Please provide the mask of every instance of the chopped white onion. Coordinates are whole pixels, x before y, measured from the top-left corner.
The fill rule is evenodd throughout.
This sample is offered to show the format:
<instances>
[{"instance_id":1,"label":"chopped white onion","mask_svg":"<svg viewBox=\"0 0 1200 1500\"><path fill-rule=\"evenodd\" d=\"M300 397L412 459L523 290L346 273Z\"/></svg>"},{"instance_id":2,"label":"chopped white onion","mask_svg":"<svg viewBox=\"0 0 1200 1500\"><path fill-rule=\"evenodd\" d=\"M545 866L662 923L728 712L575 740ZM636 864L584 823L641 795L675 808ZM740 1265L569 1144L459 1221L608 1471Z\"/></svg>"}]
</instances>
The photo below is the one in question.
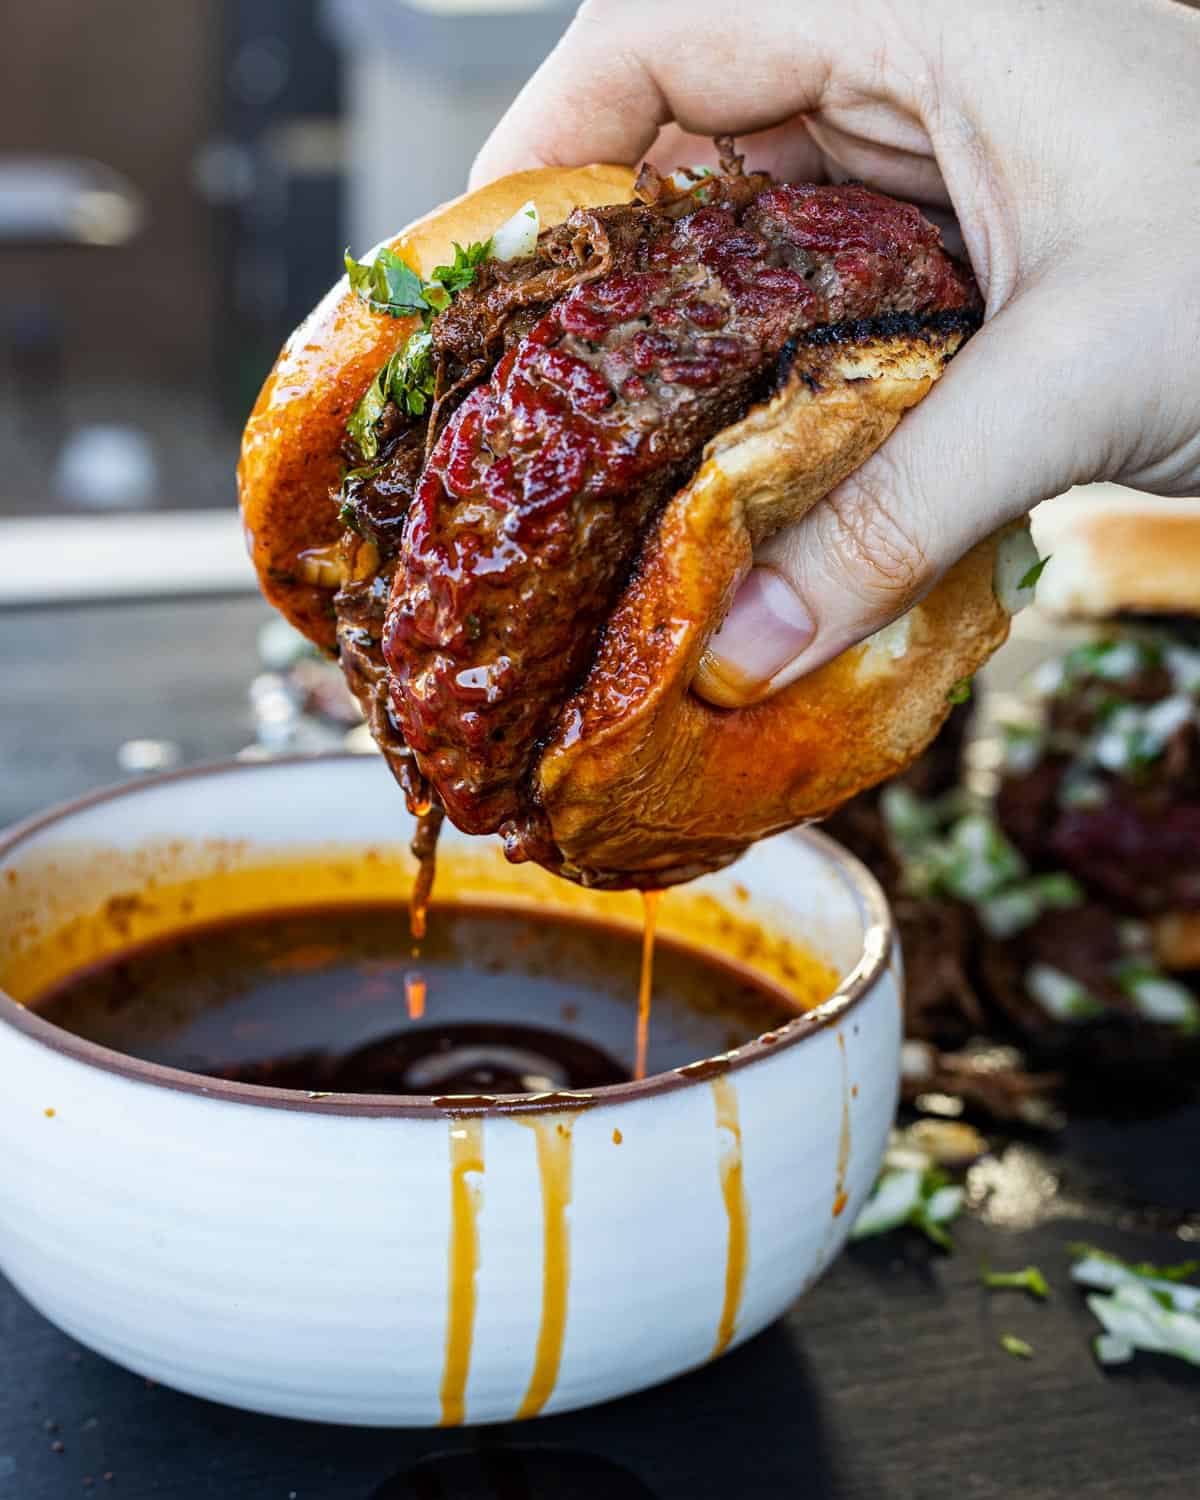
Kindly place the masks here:
<instances>
[{"instance_id":1,"label":"chopped white onion","mask_svg":"<svg viewBox=\"0 0 1200 1500\"><path fill-rule=\"evenodd\" d=\"M1044 743L1044 736L1037 726L1011 724L1003 726L1003 765L1006 772L1015 775L1025 775L1032 771L1040 759Z\"/></svg>"},{"instance_id":2,"label":"chopped white onion","mask_svg":"<svg viewBox=\"0 0 1200 1500\"><path fill-rule=\"evenodd\" d=\"M889 833L901 844L910 843L931 837L935 828L935 817L933 811L906 787L898 783L893 783L884 787L880 799L881 811Z\"/></svg>"},{"instance_id":3,"label":"chopped white onion","mask_svg":"<svg viewBox=\"0 0 1200 1500\"><path fill-rule=\"evenodd\" d=\"M1091 664L1091 674L1103 680L1112 681L1124 680L1137 674L1146 664L1143 650L1134 642L1125 640L1112 643L1108 647L1097 652Z\"/></svg>"},{"instance_id":4,"label":"chopped white onion","mask_svg":"<svg viewBox=\"0 0 1200 1500\"><path fill-rule=\"evenodd\" d=\"M1192 721L1196 714L1196 706L1190 697L1183 695L1174 695L1161 701L1144 712L1142 719L1142 728L1147 744L1147 749L1153 753L1161 751L1178 730Z\"/></svg>"},{"instance_id":5,"label":"chopped white onion","mask_svg":"<svg viewBox=\"0 0 1200 1500\"><path fill-rule=\"evenodd\" d=\"M1025 980L1027 991L1054 1019L1064 1021L1082 1021L1099 1014L1103 1008L1076 978L1050 965L1036 962L1026 973Z\"/></svg>"},{"instance_id":6,"label":"chopped white onion","mask_svg":"<svg viewBox=\"0 0 1200 1500\"><path fill-rule=\"evenodd\" d=\"M1146 974L1130 978L1125 987L1141 1015L1155 1022L1178 1025L1195 1025L1200 1022L1200 1003L1186 986L1165 976Z\"/></svg>"},{"instance_id":7,"label":"chopped white onion","mask_svg":"<svg viewBox=\"0 0 1200 1500\"><path fill-rule=\"evenodd\" d=\"M934 1224L944 1224L952 1221L961 1211L965 1198L965 1191L961 1186L949 1185L938 1189L930 1196L925 1205L925 1216Z\"/></svg>"},{"instance_id":8,"label":"chopped white onion","mask_svg":"<svg viewBox=\"0 0 1200 1500\"><path fill-rule=\"evenodd\" d=\"M1026 867L1022 858L988 815L977 813L962 817L950 832L950 853L941 879L950 892L961 899L975 903L996 893L1006 884L1025 875Z\"/></svg>"},{"instance_id":9,"label":"chopped white onion","mask_svg":"<svg viewBox=\"0 0 1200 1500\"><path fill-rule=\"evenodd\" d=\"M997 601L1012 616L1033 602L1035 591L1033 587L1021 587L1021 582L1039 562L1039 555L1027 526L1007 533L999 542L994 563L993 586Z\"/></svg>"},{"instance_id":10,"label":"chopped white onion","mask_svg":"<svg viewBox=\"0 0 1200 1500\"><path fill-rule=\"evenodd\" d=\"M1179 646L1169 646L1164 653L1164 661L1172 677L1173 685L1178 693L1193 695L1200 694L1200 650Z\"/></svg>"},{"instance_id":11,"label":"chopped white onion","mask_svg":"<svg viewBox=\"0 0 1200 1500\"><path fill-rule=\"evenodd\" d=\"M1133 1345L1115 1334L1103 1333L1093 1338L1093 1347L1097 1361L1104 1366L1126 1363L1133 1359L1135 1351Z\"/></svg>"},{"instance_id":12,"label":"chopped white onion","mask_svg":"<svg viewBox=\"0 0 1200 1500\"><path fill-rule=\"evenodd\" d=\"M906 1079L912 1081L930 1077L934 1070L934 1049L926 1042L907 1040L901 1046L901 1074Z\"/></svg>"},{"instance_id":13,"label":"chopped white onion","mask_svg":"<svg viewBox=\"0 0 1200 1500\"><path fill-rule=\"evenodd\" d=\"M506 261L520 259L533 254L536 249L540 226L539 212L534 202L530 200L494 232L492 238L492 259Z\"/></svg>"},{"instance_id":14,"label":"chopped white onion","mask_svg":"<svg viewBox=\"0 0 1200 1500\"><path fill-rule=\"evenodd\" d=\"M1048 698L1056 696L1065 685L1067 674L1064 662L1060 659L1052 659L1041 664L1033 674L1031 685L1035 695L1040 698Z\"/></svg>"},{"instance_id":15,"label":"chopped white onion","mask_svg":"<svg viewBox=\"0 0 1200 1500\"><path fill-rule=\"evenodd\" d=\"M888 1147L884 1157L884 1166L890 1170L917 1170L923 1174L934 1164L928 1152L918 1147L902 1141Z\"/></svg>"},{"instance_id":16,"label":"chopped white onion","mask_svg":"<svg viewBox=\"0 0 1200 1500\"><path fill-rule=\"evenodd\" d=\"M903 659L909 647L912 621L911 613L907 613L885 626L868 638L866 644L895 660Z\"/></svg>"},{"instance_id":17,"label":"chopped white onion","mask_svg":"<svg viewBox=\"0 0 1200 1500\"><path fill-rule=\"evenodd\" d=\"M1152 1288L1136 1280L1118 1285L1109 1295L1094 1293L1087 1298L1088 1305L1107 1333L1139 1350L1169 1354L1200 1366L1200 1320L1191 1314L1164 1306Z\"/></svg>"},{"instance_id":18,"label":"chopped white onion","mask_svg":"<svg viewBox=\"0 0 1200 1500\"><path fill-rule=\"evenodd\" d=\"M1033 891L1025 885L1009 891L1001 892L983 901L978 908L980 920L990 936L999 940L1010 938L1035 922L1040 914L1039 903Z\"/></svg>"},{"instance_id":19,"label":"chopped white onion","mask_svg":"<svg viewBox=\"0 0 1200 1500\"><path fill-rule=\"evenodd\" d=\"M919 1205L921 1191L922 1171L914 1168L884 1172L850 1232L850 1239L859 1239L884 1233L905 1224Z\"/></svg>"},{"instance_id":20,"label":"chopped white onion","mask_svg":"<svg viewBox=\"0 0 1200 1500\"><path fill-rule=\"evenodd\" d=\"M1118 709L1107 718L1104 729L1096 736L1091 745L1091 758L1105 769L1115 773L1120 773L1130 768L1135 762L1142 747L1141 714L1130 704Z\"/></svg>"},{"instance_id":21,"label":"chopped white onion","mask_svg":"<svg viewBox=\"0 0 1200 1500\"><path fill-rule=\"evenodd\" d=\"M669 174L668 181L676 187L682 190L687 190L696 185L705 178L713 175L713 169L704 165L694 165L689 168L681 167Z\"/></svg>"},{"instance_id":22,"label":"chopped white onion","mask_svg":"<svg viewBox=\"0 0 1200 1500\"><path fill-rule=\"evenodd\" d=\"M1079 1284L1098 1290L1111 1291L1121 1286L1140 1285L1161 1296L1165 1296L1171 1301L1173 1310L1186 1313L1200 1312L1200 1286L1142 1275L1117 1260L1104 1255L1088 1253L1073 1264L1070 1274L1072 1279Z\"/></svg>"}]
</instances>

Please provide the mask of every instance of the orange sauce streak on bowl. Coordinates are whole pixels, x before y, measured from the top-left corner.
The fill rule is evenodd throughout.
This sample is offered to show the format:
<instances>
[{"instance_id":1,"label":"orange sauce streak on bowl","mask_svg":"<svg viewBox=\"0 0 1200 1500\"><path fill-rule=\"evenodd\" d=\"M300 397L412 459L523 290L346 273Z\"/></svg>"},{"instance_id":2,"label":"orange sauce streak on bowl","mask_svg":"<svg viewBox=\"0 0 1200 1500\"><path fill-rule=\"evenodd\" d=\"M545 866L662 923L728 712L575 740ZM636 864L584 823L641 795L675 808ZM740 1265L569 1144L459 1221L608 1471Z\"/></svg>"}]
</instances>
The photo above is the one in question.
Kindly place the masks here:
<instances>
[{"instance_id":1,"label":"orange sauce streak on bowl","mask_svg":"<svg viewBox=\"0 0 1200 1500\"><path fill-rule=\"evenodd\" d=\"M565 1335L570 1275L570 1245L567 1212L572 1195L574 1117L566 1114L525 1117L520 1122L535 1132L543 1214L543 1287L541 1319L531 1380L515 1416L519 1421L539 1415L557 1384Z\"/></svg>"},{"instance_id":2,"label":"orange sauce streak on bowl","mask_svg":"<svg viewBox=\"0 0 1200 1500\"><path fill-rule=\"evenodd\" d=\"M463 1118L450 1121L450 1164L451 1220L449 1245L448 1306L445 1359L440 1393L442 1426L461 1425L465 1416L465 1395L470 1366L476 1309L479 1256L478 1212L481 1195L479 1185L468 1180L468 1173L481 1178L484 1172L483 1120L478 1118Z\"/></svg>"},{"instance_id":3,"label":"orange sauce streak on bowl","mask_svg":"<svg viewBox=\"0 0 1200 1500\"><path fill-rule=\"evenodd\" d=\"M846 1179L851 1149L850 1094L844 1034L838 1030L837 1035L841 1068L842 1102L841 1125L834 1199L832 1213L835 1218L840 1216L847 1204Z\"/></svg>"},{"instance_id":4,"label":"orange sauce streak on bowl","mask_svg":"<svg viewBox=\"0 0 1200 1500\"><path fill-rule=\"evenodd\" d=\"M727 1076L711 1079L718 1131L727 1132L728 1140L722 1142L719 1163L720 1184L728 1223L728 1234L724 1299L711 1358L716 1358L724 1352L734 1336L748 1267L748 1232L749 1212L743 1177L742 1141L736 1088Z\"/></svg>"}]
</instances>

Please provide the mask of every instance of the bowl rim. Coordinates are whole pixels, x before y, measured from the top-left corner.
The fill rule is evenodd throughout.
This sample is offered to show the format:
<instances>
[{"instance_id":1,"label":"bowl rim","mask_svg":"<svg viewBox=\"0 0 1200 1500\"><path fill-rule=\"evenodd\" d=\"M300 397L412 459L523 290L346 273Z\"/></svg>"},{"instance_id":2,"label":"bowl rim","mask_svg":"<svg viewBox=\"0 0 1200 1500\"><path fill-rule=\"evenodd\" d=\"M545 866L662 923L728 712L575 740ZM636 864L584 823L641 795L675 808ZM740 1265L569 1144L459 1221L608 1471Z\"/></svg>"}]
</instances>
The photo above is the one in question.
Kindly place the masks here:
<instances>
[{"instance_id":1,"label":"bowl rim","mask_svg":"<svg viewBox=\"0 0 1200 1500\"><path fill-rule=\"evenodd\" d=\"M49 1022L0 989L0 1022L34 1041L77 1062L151 1086L203 1096L217 1101L304 1113L346 1116L428 1119L581 1111L594 1107L625 1104L696 1085L778 1055L841 1020L873 990L898 949L893 914L878 880L856 856L812 825L791 829L786 836L809 842L850 888L863 919L861 956L826 1000L777 1029L725 1052L643 1079L598 1087L585 1092L563 1091L538 1095L438 1096L316 1093L224 1080L137 1058L80 1037ZM226 759L187 766L92 790L0 830L0 861L5 860L30 838L89 809L173 783L327 762L352 763L369 759L359 753L338 751L290 754L256 760Z\"/></svg>"}]
</instances>

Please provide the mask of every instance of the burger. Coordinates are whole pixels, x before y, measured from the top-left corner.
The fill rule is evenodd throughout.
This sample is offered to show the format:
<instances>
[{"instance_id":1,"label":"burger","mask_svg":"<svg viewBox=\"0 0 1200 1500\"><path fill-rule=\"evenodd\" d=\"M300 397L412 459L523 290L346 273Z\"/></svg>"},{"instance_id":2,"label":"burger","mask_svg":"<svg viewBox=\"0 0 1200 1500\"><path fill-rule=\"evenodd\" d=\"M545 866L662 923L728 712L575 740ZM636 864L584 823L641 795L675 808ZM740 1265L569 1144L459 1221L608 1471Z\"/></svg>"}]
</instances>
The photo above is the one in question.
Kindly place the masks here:
<instances>
[{"instance_id":1,"label":"burger","mask_svg":"<svg viewBox=\"0 0 1200 1500\"><path fill-rule=\"evenodd\" d=\"M1089 624L1081 640L1044 662L1033 677L1034 714L1006 726L1005 767L996 804L998 824L1032 870L1064 872L1086 899L1058 921L1055 949L1039 934L1034 988L1050 1008L1065 1006L1076 1018L1125 1012L1193 1037L1200 1029L1200 733L1200 509L1195 502L1116 493L1108 503L1069 496L1046 509L1042 533L1052 556L1041 590L1044 608L1061 618Z\"/></svg>"},{"instance_id":2,"label":"burger","mask_svg":"<svg viewBox=\"0 0 1200 1500\"><path fill-rule=\"evenodd\" d=\"M854 800L833 818L834 831L874 869L892 898L906 963L906 1028L913 1064L909 1093L968 1093L987 1113L1041 1124L1048 1095L1113 1106L1160 1106L1192 1088L1200 1058L1200 505L1121 491L1058 498L1037 516L1038 540L1048 559L1037 586L1038 606L1056 623L1055 638L1021 695L985 703L982 725L972 723L972 703L958 708L928 751L896 781ZM971 743L986 745L999 776L991 796L971 791ZM1018 1044L1023 1060L997 1055L995 1041Z\"/></svg>"},{"instance_id":3,"label":"burger","mask_svg":"<svg viewBox=\"0 0 1200 1500\"><path fill-rule=\"evenodd\" d=\"M508 855L597 887L663 887L728 863L759 837L817 817L910 762L934 736L962 684L1003 640L1036 556L1023 526L981 544L901 620L782 693L716 679L705 654L760 541L799 518L877 449L980 323L979 290L917 209L854 184L779 183L746 168L725 139L718 170L546 169L515 174L440 207L348 271L285 346L246 426L238 479L248 542L265 593L302 632L338 659L379 746L429 833L443 812L468 833L500 835Z\"/></svg>"}]
</instances>

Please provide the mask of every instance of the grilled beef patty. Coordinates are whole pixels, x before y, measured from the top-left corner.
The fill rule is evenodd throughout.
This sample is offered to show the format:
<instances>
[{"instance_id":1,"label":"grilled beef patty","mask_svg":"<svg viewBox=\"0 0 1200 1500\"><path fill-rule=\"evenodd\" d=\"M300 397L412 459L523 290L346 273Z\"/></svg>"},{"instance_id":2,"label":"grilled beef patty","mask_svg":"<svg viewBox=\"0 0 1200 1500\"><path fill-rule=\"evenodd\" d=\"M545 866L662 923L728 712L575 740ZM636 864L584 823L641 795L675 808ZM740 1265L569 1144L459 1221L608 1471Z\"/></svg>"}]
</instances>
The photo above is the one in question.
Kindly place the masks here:
<instances>
[{"instance_id":1,"label":"grilled beef patty","mask_svg":"<svg viewBox=\"0 0 1200 1500\"><path fill-rule=\"evenodd\" d=\"M336 597L342 660L393 765L410 785L413 756L457 824L470 833L502 831L517 858L536 846L538 813L529 804L529 772L564 700L586 673L605 621L635 566L644 535L664 503L696 470L704 443L770 392L790 344L840 321L978 309L974 281L941 248L938 233L915 209L857 186L782 185L734 170L681 193L650 172L639 184L646 202L578 212L542 237L535 257L490 264L432 325L440 385L431 412L415 423L390 409L384 421L383 462L345 486L357 527L377 551L378 566Z\"/></svg>"}]
</instances>

